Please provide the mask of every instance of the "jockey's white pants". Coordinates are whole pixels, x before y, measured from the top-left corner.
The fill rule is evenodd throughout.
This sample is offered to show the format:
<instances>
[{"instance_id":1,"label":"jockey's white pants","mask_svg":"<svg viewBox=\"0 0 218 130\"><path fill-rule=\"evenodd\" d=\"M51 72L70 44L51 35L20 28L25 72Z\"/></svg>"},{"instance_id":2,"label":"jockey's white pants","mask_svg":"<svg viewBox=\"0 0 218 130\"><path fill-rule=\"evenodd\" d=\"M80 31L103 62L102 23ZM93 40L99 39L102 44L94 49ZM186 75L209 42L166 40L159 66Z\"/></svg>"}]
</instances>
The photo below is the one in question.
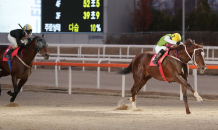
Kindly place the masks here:
<instances>
[{"instance_id":1,"label":"jockey's white pants","mask_svg":"<svg viewBox=\"0 0 218 130\"><path fill-rule=\"evenodd\" d=\"M8 36L8 40L13 44L12 47L14 49L16 49L18 46L16 39L17 38L12 37L9 32ZM24 40L19 40L22 42L20 43L24 43L27 42L25 38Z\"/></svg>"},{"instance_id":2,"label":"jockey's white pants","mask_svg":"<svg viewBox=\"0 0 218 130\"><path fill-rule=\"evenodd\" d=\"M165 46L158 46L158 44L155 48L155 52L158 53L159 53L159 51L163 49L165 52L168 48Z\"/></svg>"},{"instance_id":3,"label":"jockey's white pants","mask_svg":"<svg viewBox=\"0 0 218 130\"><path fill-rule=\"evenodd\" d=\"M16 39L9 34L8 35L8 40L13 44L12 47L14 49L16 49L18 47Z\"/></svg>"}]
</instances>

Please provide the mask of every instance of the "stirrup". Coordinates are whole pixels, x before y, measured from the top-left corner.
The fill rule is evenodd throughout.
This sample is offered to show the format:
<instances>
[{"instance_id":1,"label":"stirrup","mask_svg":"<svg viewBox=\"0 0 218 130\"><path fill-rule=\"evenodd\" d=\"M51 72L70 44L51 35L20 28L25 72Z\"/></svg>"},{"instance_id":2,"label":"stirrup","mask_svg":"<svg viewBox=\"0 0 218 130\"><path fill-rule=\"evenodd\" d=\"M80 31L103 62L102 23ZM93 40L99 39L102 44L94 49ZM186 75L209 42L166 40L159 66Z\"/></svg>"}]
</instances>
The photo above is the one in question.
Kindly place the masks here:
<instances>
[{"instance_id":1,"label":"stirrup","mask_svg":"<svg viewBox=\"0 0 218 130\"><path fill-rule=\"evenodd\" d=\"M11 59L11 55L5 55L4 57L8 59L9 61Z\"/></svg>"},{"instance_id":2,"label":"stirrup","mask_svg":"<svg viewBox=\"0 0 218 130\"><path fill-rule=\"evenodd\" d=\"M153 63L157 66L158 66L158 62L153 61Z\"/></svg>"}]
</instances>

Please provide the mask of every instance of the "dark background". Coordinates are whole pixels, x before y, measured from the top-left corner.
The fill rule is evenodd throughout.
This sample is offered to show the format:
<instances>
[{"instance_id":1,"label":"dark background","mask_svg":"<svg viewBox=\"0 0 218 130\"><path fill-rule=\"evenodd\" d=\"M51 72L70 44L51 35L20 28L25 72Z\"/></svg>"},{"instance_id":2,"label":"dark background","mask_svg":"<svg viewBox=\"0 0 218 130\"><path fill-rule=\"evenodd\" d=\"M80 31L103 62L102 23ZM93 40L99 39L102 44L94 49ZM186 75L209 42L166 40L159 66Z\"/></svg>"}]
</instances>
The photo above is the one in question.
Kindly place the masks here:
<instances>
[{"instance_id":1,"label":"dark background","mask_svg":"<svg viewBox=\"0 0 218 130\"><path fill-rule=\"evenodd\" d=\"M42 5L41 7L42 11L42 17L41 15L42 23L41 21L42 25L41 28L42 32L46 32L45 28L44 30L45 23L50 23L54 24L59 23L61 24L61 32L71 32L73 31L69 30L69 24L76 23L79 25L79 32L91 32L91 27L89 26L92 24L101 24L101 32L97 32L97 29L96 32L97 33L103 33L103 0L100 0L100 6L99 8L95 7L85 8L83 6L83 0L61 0L61 4L59 8L56 5L56 1L58 0L43 0L41 1ZM100 12L100 16L98 20L97 19L93 20L89 19L90 20L84 20L83 18L84 14L82 13L85 11L94 11L98 11ZM56 12L61 12L61 15L60 19L56 19ZM92 32L92 33L96 33L94 32ZM91 2L90 5L91 7Z\"/></svg>"}]
</instances>

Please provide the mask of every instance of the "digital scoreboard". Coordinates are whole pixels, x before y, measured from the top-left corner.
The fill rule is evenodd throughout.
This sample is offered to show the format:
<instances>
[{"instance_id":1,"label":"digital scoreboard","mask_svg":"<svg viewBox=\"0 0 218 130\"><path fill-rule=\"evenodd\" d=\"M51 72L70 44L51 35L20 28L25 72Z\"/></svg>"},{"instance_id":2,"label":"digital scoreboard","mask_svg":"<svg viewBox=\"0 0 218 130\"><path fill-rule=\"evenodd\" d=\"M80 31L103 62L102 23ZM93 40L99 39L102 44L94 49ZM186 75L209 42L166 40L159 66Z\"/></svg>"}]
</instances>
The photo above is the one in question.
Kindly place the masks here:
<instances>
[{"instance_id":1,"label":"digital scoreboard","mask_svg":"<svg viewBox=\"0 0 218 130\"><path fill-rule=\"evenodd\" d=\"M103 33L103 0L42 0L41 3L41 32L49 32L58 33L62 32L75 33Z\"/></svg>"}]
</instances>

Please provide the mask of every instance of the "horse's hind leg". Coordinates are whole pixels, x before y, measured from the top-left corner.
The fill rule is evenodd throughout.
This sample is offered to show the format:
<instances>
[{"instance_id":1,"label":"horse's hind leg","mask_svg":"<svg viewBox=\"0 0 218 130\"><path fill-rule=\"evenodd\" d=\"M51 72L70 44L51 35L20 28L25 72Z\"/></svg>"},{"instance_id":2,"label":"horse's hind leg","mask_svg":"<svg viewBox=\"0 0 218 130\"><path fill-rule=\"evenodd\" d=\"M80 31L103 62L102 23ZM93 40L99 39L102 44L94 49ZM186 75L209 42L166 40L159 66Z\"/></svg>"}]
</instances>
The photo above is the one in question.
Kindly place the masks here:
<instances>
[{"instance_id":1,"label":"horse's hind leg","mask_svg":"<svg viewBox=\"0 0 218 130\"><path fill-rule=\"evenodd\" d=\"M14 101L16 98L22 87L26 82L28 78L24 78L26 79L21 79L18 84L18 93L15 94L15 96L14 94L10 100L10 102L14 102Z\"/></svg>"},{"instance_id":2,"label":"horse's hind leg","mask_svg":"<svg viewBox=\"0 0 218 130\"><path fill-rule=\"evenodd\" d=\"M132 105L133 109L134 110L138 109L136 107L136 99L137 95L140 90L147 82L151 77L152 76L147 76L145 77L141 77L141 79L139 80L135 80L135 82L131 90L132 94L132 97L128 100L131 101L132 101Z\"/></svg>"},{"instance_id":3,"label":"horse's hind leg","mask_svg":"<svg viewBox=\"0 0 218 130\"><path fill-rule=\"evenodd\" d=\"M9 73L3 69L0 71L0 79L2 76L6 76L10 74ZM2 90L1 87L1 83L0 85L0 97L1 95Z\"/></svg>"},{"instance_id":4,"label":"horse's hind leg","mask_svg":"<svg viewBox=\"0 0 218 130\"><path fill-rule=\"evenodd\" d=\"M11 96L13 96L17 94L18 93L17 80L17 76L13 75L12 77L12 81L14 89L14 92L8 91L7 94Z\"/></svg>"}]
</instances>

